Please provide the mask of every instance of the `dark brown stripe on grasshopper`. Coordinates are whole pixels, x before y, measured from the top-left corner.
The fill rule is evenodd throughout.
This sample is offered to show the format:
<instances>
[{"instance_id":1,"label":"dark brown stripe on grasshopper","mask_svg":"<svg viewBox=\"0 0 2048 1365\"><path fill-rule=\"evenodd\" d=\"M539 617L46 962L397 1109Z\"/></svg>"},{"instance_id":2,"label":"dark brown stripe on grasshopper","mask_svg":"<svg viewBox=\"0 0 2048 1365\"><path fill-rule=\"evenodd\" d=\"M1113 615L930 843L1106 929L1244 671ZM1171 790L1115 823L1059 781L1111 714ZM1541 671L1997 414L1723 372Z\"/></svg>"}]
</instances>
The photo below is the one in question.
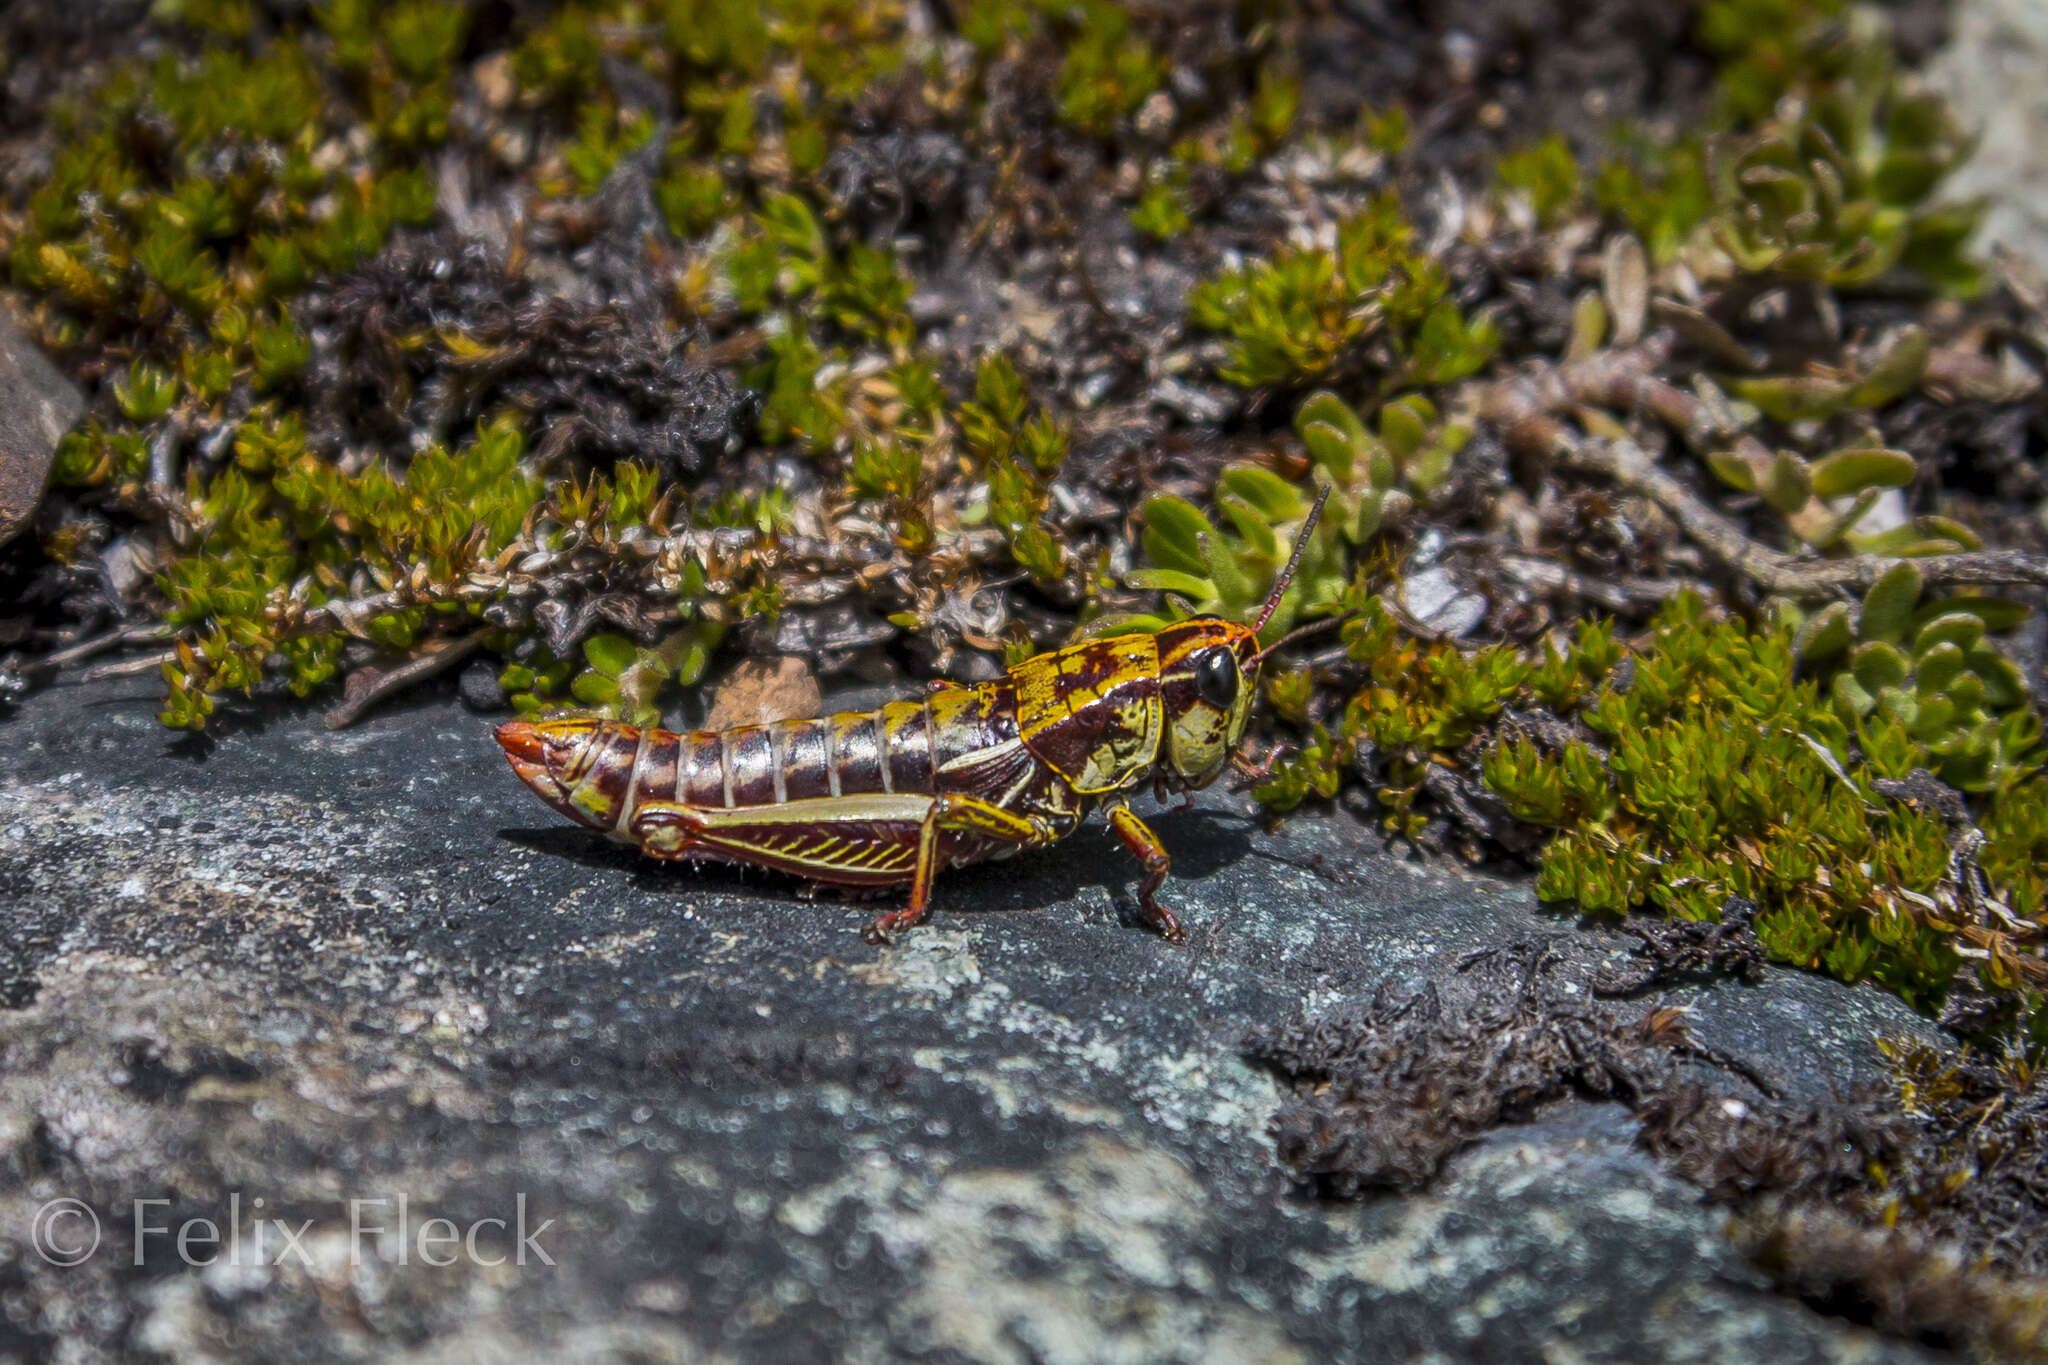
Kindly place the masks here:
<instances>
[{"instance_id":1,"label":"dark brown stripe on grasshopper","mask_svg":"<svg viewBox=\"0 0 2048 1365\"><path fill-rule=\"evenodd\" d=\"M687 736L660 730L649 731L652 740L642 757L636 787L636 802L673 802L677 796L681 756L687 744Z\"/></svg>"},{"instance_id":2,"label":"dark brown stripe on grasshopper","mask_svg":"<svg viewBox=\"0 0 2048 1365\"><path fill-rule=\"evenodd\" d=\"M737 809L775 804L777 796L773 749L768 729L764 726L745 726L724 732L725 755L730 775L731 808Z\"/></svg>"},{"instance_id":3,"label":"dark brown stripe on grasshopper","mask_svg":"<svg viewBox=\"0 0 2048 1365\"><path fill-rule=\"evenodd\" d=\"M876 713L883 736L884 791L899 794L936 795L935 765L932 761L932 717L928 700L888 703Z\"/></svg>"},{"instance_id":4,"label":"dark brown stripe on grasshopper","mask_svg":"<svg viewBox=\"0 0 2048 1365\"><path fill-rule=\"evenodd\" d=\"M832 718L781 722L774 727L781 735L782 765L786 800L793 801L828 798L834 794L828 755L827 738L832 729Z\"/></svg>"},{"instance_id":5,"label":"dark brown stripe on grasshopper","mask_svg":"<svg viewBox=\"0 0 2048 1365\"><path fill-rule=\"evenodd\" d=\"M827 718L826 723L831 731L834 769L837 773L840 793L850 795L884 791L880 720L874 713L846 713Z\"/></svg>"},{"instance_id":6,"label":"dark brown stripe on grasshopper","mask_svg":"<svg viewBox=\"0 0 2048 1365\"><path fill-rule=\"evenodd\" d=\"M709 807L724 807L725 791L723 775L724 747L719 735L707 732L688 732L679 737L682 768L677 800L684 804Z\"/></svg>"}]
</instances>

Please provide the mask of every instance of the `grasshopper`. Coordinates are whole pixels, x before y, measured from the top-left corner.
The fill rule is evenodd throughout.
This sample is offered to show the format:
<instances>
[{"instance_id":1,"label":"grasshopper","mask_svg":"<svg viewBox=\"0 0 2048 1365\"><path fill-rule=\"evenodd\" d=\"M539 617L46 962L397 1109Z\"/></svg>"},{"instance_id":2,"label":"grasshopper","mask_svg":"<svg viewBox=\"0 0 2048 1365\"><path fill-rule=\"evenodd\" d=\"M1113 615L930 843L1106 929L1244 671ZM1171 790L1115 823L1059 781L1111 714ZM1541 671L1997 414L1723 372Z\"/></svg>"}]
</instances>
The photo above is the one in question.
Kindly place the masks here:
<instances>
[{"instance_id":1,"label":"grasshopper","mask_svg":"<svg viewBox=\"0 0 2048 1365\"><path fill-rule=\"evenodd\" d=\"M1171 866L1167 850L1126 802L1149 776L1160 799L1212 784L1235 753L1249 721L1262 659L1258 638L1295 574L1329 490L1319 495L1254 625L1201 616L1159 630L1092 639L1026 660L995 681L972 686L938 683L925 696L872 710L685 734L582 717L506 722L495 733L518 777L559 812L661 860L707 859L760 866L853 889L909 885L907 906L874 920L865 937L877 944L925 919L936 870L1002 858L1064 839L1097 807L1143 870L1137 901L1150 923L1175 944L1186 938L1181 920L1156 898Z\"/></svg>"}]
</instances>

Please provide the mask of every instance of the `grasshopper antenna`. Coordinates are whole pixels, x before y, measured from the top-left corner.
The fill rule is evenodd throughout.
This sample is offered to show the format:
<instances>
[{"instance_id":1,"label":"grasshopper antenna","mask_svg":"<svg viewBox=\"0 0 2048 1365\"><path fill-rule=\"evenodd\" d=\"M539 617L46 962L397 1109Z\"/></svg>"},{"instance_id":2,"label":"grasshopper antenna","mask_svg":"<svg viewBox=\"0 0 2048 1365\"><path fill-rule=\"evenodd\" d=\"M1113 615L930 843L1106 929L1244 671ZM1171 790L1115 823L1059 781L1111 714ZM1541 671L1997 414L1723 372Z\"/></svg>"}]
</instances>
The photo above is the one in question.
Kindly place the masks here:
<instances>
[{"instance_id":1,"label":"grasshopper antenna","mask_svg":"<svg viewBox=\"0 0 2048 1365\"><path fill-rule=\"evenodd\" d=\"M1334 616L1322 618L1297 627L1252 656L1251 665L1257 665L1266 657L1300 640L1324 633L1341 626L1358 615L1358 611L1354 609Z\"/></svg>"},{"instance_id":2,"label":"grasshopper antenna","mask_svg":"<svg viewBox=\"0 0 2048 1365\"><path fill-rule=\"evenodd\" d=\"M1292 581L1329 495L1331 484L1324 483L1296 539L1290 558L1275 581L1252 630L1254 637L1263 629L1273 615L1282 597Z\"/></svg>"}]
</instances>

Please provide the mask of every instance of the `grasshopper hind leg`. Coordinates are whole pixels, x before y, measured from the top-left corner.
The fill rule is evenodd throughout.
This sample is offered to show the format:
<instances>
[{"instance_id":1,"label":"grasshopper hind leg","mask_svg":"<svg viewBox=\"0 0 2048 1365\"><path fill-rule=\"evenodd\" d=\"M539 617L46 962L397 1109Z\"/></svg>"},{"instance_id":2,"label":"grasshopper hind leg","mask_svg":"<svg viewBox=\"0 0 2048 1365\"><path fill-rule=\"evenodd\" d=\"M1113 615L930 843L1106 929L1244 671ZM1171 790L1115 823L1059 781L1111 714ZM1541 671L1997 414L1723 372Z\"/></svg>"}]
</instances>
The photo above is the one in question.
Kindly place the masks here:
<instances>
[{"instance_id":1,"label":"grasshopper hind leg","mask_svg":"<svg viewBox=\"0 0 2048 1365\"><path fill-rule=\"evenodd\" d=\"M909 905L879 918L865 931L869 942L886 942L889 934L915 925L928 914L932 881L940 864L963 841L1016 849L1052 842L1057 833L1045 818L1021 816L976 797L945 793L936 797L857 798L740 810L694 807L678 803L648 802L631 818L630 839L650 856L667 860L707 858L751 864L789 872L814 883L874 890L910 883ZM821 808L806 814L793 814L808 804Z\"/></svg>"},{"instance_id":2,"label":"grasshopper hind leg","mask_svg":"<svg viewBox=\"0 0 2048 1365\"><path fill-rule=\"evenodd\" d=\"M952 833L1021 848L1050 843L1056 836L1049 822L1040 817L1025 817L976 797L949 794L936 797L920 826L915 867L907 907L878 917L863 933L869 944L887 943L891 934L916 926L928 915L931 886L941 854L941 833Z\"/></svg>"}]
</instances>

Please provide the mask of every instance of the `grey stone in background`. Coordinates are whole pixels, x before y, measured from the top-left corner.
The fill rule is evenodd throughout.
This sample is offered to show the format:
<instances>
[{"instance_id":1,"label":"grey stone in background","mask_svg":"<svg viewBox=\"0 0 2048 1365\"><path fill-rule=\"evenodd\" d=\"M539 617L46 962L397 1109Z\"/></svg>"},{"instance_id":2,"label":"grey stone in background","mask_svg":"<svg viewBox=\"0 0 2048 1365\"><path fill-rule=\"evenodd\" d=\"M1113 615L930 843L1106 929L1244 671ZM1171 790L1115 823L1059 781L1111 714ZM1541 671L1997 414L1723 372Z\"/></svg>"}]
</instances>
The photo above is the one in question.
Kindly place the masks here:
<instances>
[{"instance_id":1,"label":"grey stone in background","mask_svg":"<svg viewBox=\"0 0 2048 1365\"><path fill-rule=\"evenodd\" d=\"M1990 200L1979 245L2004 244L2039 268L2048 269L2048 5L2041 0L1959 0L1951 10L1951 40L1929 65L1927 79L1951 101L1965 126L1982 134L1974 157L1948 183L1946 193L1957 196L1986 195Z\"/></svg>"},{"instance_id":2,"label":"grey stone in background","mask_svg":"<svg viewBox=\"0 0 2048 1365\"><path fill-rule=\"evenodd\" d=\"M1276 1164L1269 1129L1281 1092L1238 1053L1249 1029L1401 977L1442 973L1475 948L1546 936L1583 968L1614 958L1624 941L1541 912L1525 885L1399 861L1352 819L1297 817L1271 835L1230 795L1158 817L1190 943L1172 948L1135 923L1129 860L1097 829L1049 851L942 877L934 921L885 950L859 939L876 906L794 900L784 880L656 865L561 822L517 785L479 718L451 700L421 702L330 733L311 715L273 715L201 749L155 725L152 685L130 681L39 693L0 732L10 756L0 795L0 1359L154 1351L179 1359L1043 1360L1918 1359L1923 1354L1773 1294L1722 1238L1722 1215L1634 1148L1625 1110L1570 1100L1486 1136L1424 1194L1328 1203L1298 1188ZM1889 995L1774 969L1760 986L1717 984L1639 1000L1695 1003L1698 1035L1819 1093L1879 1074L1874 1034L1926 1028ZM144 1234L137 1268L134 1200L154 1227L238 1215L245 1250L261 1218L309 1222L303 1260L185 1269L166 1234ZM423 1219L517 1221L520 1198L551 1264L421 1264ZM75 1269L47 1264L32 1237L38 1208L78 1198L102 1221L103 1245ZM404 1265L395 1239L350 1244L349 1200L370 1200L362 1222L391 1226L403 1193L414 1238ZM511 1255L517 1239L486 1228L481 1257Z\"/></svg>"},{"instance_id":3,"label":"grey stone in background","mask_svg":"<svg viewBox=\"0 0 2048 1365\"><path fill-rule=\"evenodd\" d=\"M41 499L57 442L84 414L84 398L20 329L5 308L0 306L0 544L5 544L27 523Z\"/></svg>"}]
</instances>

